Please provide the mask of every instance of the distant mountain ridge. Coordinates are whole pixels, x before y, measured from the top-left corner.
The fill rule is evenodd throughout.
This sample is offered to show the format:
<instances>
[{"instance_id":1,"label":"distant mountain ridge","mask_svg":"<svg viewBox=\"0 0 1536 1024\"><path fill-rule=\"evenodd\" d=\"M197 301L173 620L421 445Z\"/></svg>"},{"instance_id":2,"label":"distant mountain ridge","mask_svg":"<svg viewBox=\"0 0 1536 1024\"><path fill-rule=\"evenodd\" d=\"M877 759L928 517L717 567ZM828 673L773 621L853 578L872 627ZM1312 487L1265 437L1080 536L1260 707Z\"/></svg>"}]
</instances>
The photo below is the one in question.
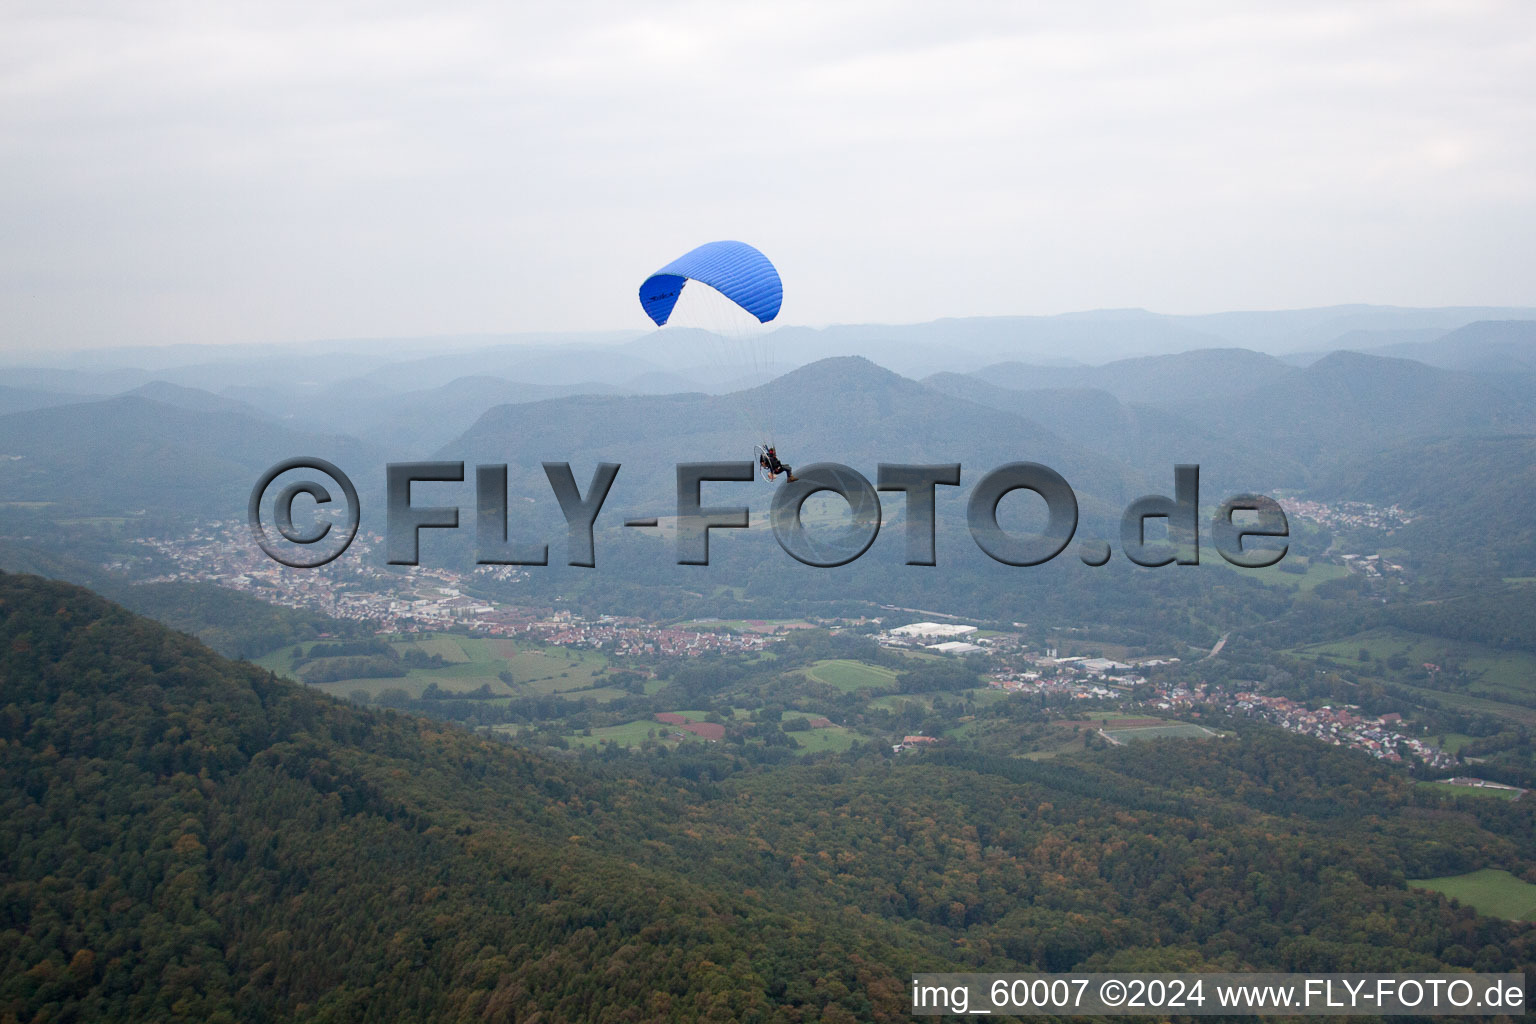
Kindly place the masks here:
<instances>
[{"instance_id":1,"label":"distant mountain ridge","mask_svg":"<svg viewBox=\"0 0 1536 1024\"><path fill-rule=\"evenodd\" d=\"M790 463L842 461L872 474L878 461L962 461L976 470L1021 459L1044 462L1066 475L1104 515L1150 488L1165 488L1173 462L1200 462L1213 489L1303 489L1331 467L1410 440L1536 431L1536 390L1521 375L1488 376L1367 354L1338 351L1302 369L1258 352L1218 349L1124 360L1099 367L1035 367L1005 363L971 375L944 373L917 382L858 356L820 360L759 386L730 394L627 395L599 382L544 386L477 376L403 394L337 393L333 414L276 419L245 402L168 383L147 385L136 394L0 415L0 454L20 457L0 464L0 482L12 500L74 500L98 509L181 508L235 514L254 477L278 459L303 453L336 458L373 481L385 461L428 457L513 465L513 478L545 491L541 461L618 461L634 467L621 485L647 480L645 502L666 501L675 462L748 457L765 429ZM754 422L753 409L768 415L769 423Z\"/></svg>"},{"instance_id":2,"label":"distant mountain ridge","mask_svg":"<svg viewBox=\"0 0 1536 1024\"><path fill-rule=\"evenodd\" d=\"M1520 372L1536 372L1536 320L1476 321L1431 339L1398 343L1382 349L1372 350L1372 354L1387 355L1411 359L1441 368L1483 373Z\"/></svg>"},{"instance_id":3,"label":"distant mountain ridge","mask_svg":"<svg viewBox=\"0 0 1536 1024\"><path fill-rule=\"evenodd\" d=\"M877 462L966 462L977 472L1020 459L1044 462L1081 484L1085 492L1117 503L1135 496L1139 476L1122 462L1058 435L1028 417L948 395L885 369L861 357L835 357L802 367L747 393L726 396L690 395L568 398L489 409L467 432L438 450L441 458L514 463L513 479L521 472L524 485L546 490L539 462L549 459L578 462L617 461L636 470L616 487L640 478L647 501L671 500L674 463L718 459L752 459L753 427L741 417L743 407L771 408L773 436L783 457L792 465L828 461L850 464L873 476Z\"/></svg>"},{"instance_id":4,"label":"distant mountain ridge","mask_svg":"<svg viewBox=\"0 0 1536 1024\"><path fill-rule=\"evenodd\" d=\"M1208 408L1205 422L1215 429L1263 440L1316 468L1345 454L1381 447L1412 437L1431 438L1465 434L1515 433L1536 429L1536 403L1529 397L1497 390L1481 377L1462 372L1437 369L1414 361L1348 352L1335 352L1295 375L1280 379L1274 385Z\"/></svg>"},{"instance_id":5,"label":"distant mountain ridge","mask_svg":"<svg viewBox=\"0 0 1536 1024\"><path fill-rule=\"evenodd\" d=\"M1472 436L1402 442L1380 452L1346 461L1320 476L1312 489L1319 498L1336 501L1363 501L1383 505L1398 505L1412 512L1413 520L1393 533L1391 545L1405 549L1416 562L1457 561L1464 567L1474 567L1492 577L1536 575L1536 446L1536 435Z\"/></svg>"},{"instance_id":6,"label":"distant mountain ridge","mask_svg":"<svg viewBox=\"0 0 1536 1024\"><path fill-rule=\"evenodd\" d=\"M371 413L361 414L360 428L363 434L393 448L429 452L466 430L488 410L498 406L540 401L576 395L601 395L618 393L620 389L608 384L589 382L562 385L530 384L489 376L461 377L441 386L391 396L370 402Z\"/></svg>"},{"instance_id":7,"label":"distant mountain ridge","mask_svg":"<svg viewBox=\"0 0 1536 1024\"><path fill-rule=\"evenodd\" d=\"M107 396L88 394L76 394L0 385L0 415L16 412L22 412L102 398Z\"/></svg>"},{"instance_id":8,"label":"distant mountain ridge","mask_svg":"<svg viewBox=\"0 0 1536 1024\"><path fill-rule=\"evenodd\" d=\"M198 389L157 380L128 391L125 396L139 397L195 412L228 413L247 417L256 420L270 419L269 414L246 402Z\"/></svg>"},{"instance_id":9,"label":"distant mountain ridge","mask_svg":"<svg viewBox=\"0 0 1536 1024\"><path fill-rule=\"evenodd\" d=\"M1069 367L1048 367L1009 362L988 366L969 375L990 384L1016 390L1099 389L1123 401L1175 407L1240 396L1287 379L1300 371L1271 356L1240 348L1208 348L1173 354L1122 359L1099 366Z\"/></svg>"},{"instance_id":10,"label":"distant mountain ridge","mask_svg":"<svg viewBox=\"0 0 1536 1024\"><path fill-rule=\"evenodd\" d=\"M381 464L382 451L346 435L309 433L232 411L193 409L132 395L0 416L0 456L0 490L10 501L54 501L79 512L119 512L145 509L164 514L186 513L223 518L241 515L247 493L261 472L281 459L307 454L358 467Z\"/></svg>"},{"instance_id":11,"label":"distant mountain ridge","mask_svg":"<svg viewBox=\"0 0 1536 1024\"><path fill-rule=\"evenodd\" d=\"M83 393L118 393L157 379L215 392L248 387L320 391L348 381L350 390L373 389L396 393L440 386L466 376L494 376L536 384L565 385L593 381L632 391L655 391L643 379L672 374L697 381L686 389L719 390L749 373L754 367L713 365L686 329L467 336L419 339L350 339L264 346L179 346L70 353L7 369L8 385L38 390ZM939 372L969 372L1004 361L1044 366L1095 365L1135 357L1214 348L1243 348L1280 356L1411 340L1428 340L1481 321L1536 321L1536 307L1415 308L1348 305L1311 309L1178 315L1136 309L1100 310L1044 316L956 317L918 324L859 324L812 327L787 325L770 331L768 345L779 373L830 356L863 355L907 376L920 377Z\"/></svg>"}]
</instances>

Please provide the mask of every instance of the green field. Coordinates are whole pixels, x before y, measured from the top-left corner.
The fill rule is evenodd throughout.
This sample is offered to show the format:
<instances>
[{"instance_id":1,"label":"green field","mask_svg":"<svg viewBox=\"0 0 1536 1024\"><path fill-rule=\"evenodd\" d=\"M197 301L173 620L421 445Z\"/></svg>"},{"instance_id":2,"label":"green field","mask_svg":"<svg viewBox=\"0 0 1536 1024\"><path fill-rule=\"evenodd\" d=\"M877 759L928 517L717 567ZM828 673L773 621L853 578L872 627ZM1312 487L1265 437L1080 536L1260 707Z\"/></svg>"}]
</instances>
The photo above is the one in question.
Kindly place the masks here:
<instances>
[{"instance_id":1,"label":"green field","mask_svg":"<svg viewBox=\"0 0 1536 1024\"><path fill-rule=\"evenodd\" d=\"M1386 663L1398 656L1406 660L1408 672L1420 672L1424 663L1455 664L1465 671L1470 681L1464 689L1442 690L1436 687L1416 687L1424 692L1449 697L1468 697L1498 704L1497 708L1466 706L1470 709L1502 712L1512 701L1530 700L1536 693L1536 656L1522 651L1502 650L1484 645L1455 641L1392 629L1379 629L1337 641L1300 647L1292 652L1303 657L1327 657L1356 669L1396 681L1402 673L1394 670ZM1370 661L1358 660L1361 649L1369 653ZM1534 718L1531 708L1524 708L1524 718Z\"/></svg>"},{"instance_id":2,"label":"green field","mask_svg":"<svg viewBox=\"0 0 1536 1024\"><path fill-rule=\"evenodd\" d=\"M431 655L438 655L448 662L457 663L471 662L479 659L472 658L466 651L466 645L474 644L476 638L456 637L445 634L426 634L398 646L409 646ZM474 649L479 653L482 649L475 645Z\"/></svg>"},{"instance_id":3,"label":"green field","mask_svg":"<svg viewBox=\"0 0 1536 1024\"><path fill-rule=\"evenodd\" d=\"M1010 695L1003 691L992 687L981 687L962 691L939 691L911 693L885 694L867 701L867 707L899 712L905 705L914 705L932 711L936 698L952 706L955 702L966 701L980 705L992 704L1010 699Z\"/></svg>"},{"instance_id":4,"label":"green field","mask_svg":"<svg viewBox=\"0 0 1536 1024\"><path fill-rule=\"evenodd\" d=\"M947 657L946 655L939 654L926 651L914 650L907 648L895 648L889 652L897 656L913 660L926 660L930 661L937 660Z\"/></svg>"},{"instance_id":5,"label":"green field","mask_svg":"<svg viewBox=\"0 0 1536 1024\"><path fill-rule=\"evenodd\" d=\"M607 660L601 653L567 648L532 646L510 640L443 633L404 634L386 638L398 654L411 648L446 661L442 667L409 668L404 676L358 677L309 684L324 692L344 697L359 689L374 697L388 690L399 689L417 698L431 683L448 692L470 692L486 686L491 694L503 697L559 694L577 699L590 697L600 701L612 700L623 692L602 685ZM290 678L298 679L290 646L258 659L257 664ZM323 660L327 642L321 641L302 646L307 656ZM510 687L501 677L502 672L510 672L513 681Z\"/></svg>"},{"instance_id":6,"label":"green field","mask_svg":"<svg viewBox=\"0 0 1536 1024\"><path fill-rule=\"evenodd\" d=\"M1520 921L1536 920L1536 886L1518 879L1507 871L1489 868L1462 875L1408 881L1411 886L1441 893L1488 916Z\"/></svg>"},{"instance_id":7,"label":"green field","mask_svg":"<svg viewBox=\"0 0 1536 1024\"><path fill-rule=\"evenodd\" d=\"M1420 781L1418 785L1455 796L1477 796L1497 799L1512 800L1519 794L1516 790L1454 785L1448 783L1433 781Z\"/></svg>"},{"instance_id":8,"label":"green field","mask_svg":"<svg viewBox=\"0 0 1536 1024\"><path fill-rule=\"evenodd\" d=\"M1282 586L1304 592L1308 592L1325 582L1349 576L1350 570L1345 566L1333 563L1312 561L1290 553L1276 565L1259 569L1239 569L1229 565L1218 556L1207 558L1202 551L1201 563L1220 566L1232 572L1269 585ZM1283 571L1279 566L1305 564L1306 572L1302 574Z\"/></svg>"},{"instance_id":9,"label":"green field","mask_svg":"<svg viewBox=\"0 0 1536 1024\"><path fill-rule=\"evenodd\" d=\"M1458 733L1447 733L1436 736L1428 737L1429 742L1435 743L1442 749L1451 754L1458 754L1464 746L1472 742L1473 737Z\"/></svg>"},{"instance_id":10,"label":"green field","mask_svg":"<svg viewBox=\"0 0 1536 1024\"><path fill-rule=\"evenodd\" d=\"M627 748L639 748L648 738L675 748L680 742L704 742L700 737L684 732L682 740L672 739L679 727L648 718L613 726L592 728L587 734L569 734L564 737L572 747L590 747L612 742ZM847 751L860 739L858 734L843 727L835 726L793 732L792 737L799 746L794 752L796 756ZM708 712L700 710L682 710L674 712L694 722L706 721ZM785 711L782 718L809 718L818 716L808 712ZM744 709L735 709L732 718L741 719L745 713Z\"/></svg>"},{"instance_id":11,"label":"green field","mask_svg":"<svg viewBox=\"0 0 1536 1024\"><path fill-rule=\"evenodd\" d=\"M1536 710L1518 705L1456 693L1436 690L1404 684L1396 684L1402 689L1429 699L1435 700L1446 706L1505 718L1528 727L1536 727Z\"/></svg>"},{"instance_id":12,"label":"green field","mask_svg":"<svg viewBox=\"0 0 1536 1024\"><path fill-rule=\"evenodd\" d=\"M1194 724L1169 722L1167 725L1117 729L1106 727L1104 731L1110 737L1121 742L1162 738L1182 738L1205 739L1221 735L1211 730Z\"/></svg>"},{"instance_id":13,"label":"green field","mask_svg":"<svg viewBox=\"0 0 1536 1024\"><path fill-rule=\"evenodd\" d=\"M590 735L573 734L565 737L572 746L596 746L612 741L623 747L638 747L649 737L674 746L678 742L669 738L675 727L665 725L651 718L618 725L590 729Z\"/></svg>"},{"instance_id":14,"label":"green field","mask_svg":"<svg viewBox=\"0 0 1536 1024\"><path fill-rule=\"evenodd\" d=\"M844 692L853 692L861 689L889 687L896 682L897 673L886 668L848 659L832 659L815 662L804 671L810 679L835 687Z\"/></svg>"},{"instance_id":15,"label":"green field","mask_svg":"<svg viewBox=\"0 0 1536 1024\"><path fill-rule=\"evenodd\" d=\"M840 726L832 726L792 734L796 742L800 744L800 748L794 752L798 755L804 755L828 752L843 752L849 749L859 738L857 734Z\"/></svg>"}]
</instances>

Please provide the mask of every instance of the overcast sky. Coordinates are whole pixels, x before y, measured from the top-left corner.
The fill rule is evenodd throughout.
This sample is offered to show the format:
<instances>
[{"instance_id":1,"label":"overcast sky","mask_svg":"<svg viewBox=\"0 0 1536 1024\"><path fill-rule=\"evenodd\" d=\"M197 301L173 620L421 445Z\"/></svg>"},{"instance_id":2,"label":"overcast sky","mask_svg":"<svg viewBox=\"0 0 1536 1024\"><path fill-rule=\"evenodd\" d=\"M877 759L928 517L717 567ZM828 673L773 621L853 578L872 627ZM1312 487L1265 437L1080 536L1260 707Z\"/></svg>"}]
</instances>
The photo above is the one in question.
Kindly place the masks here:
<instances>
[{"instance_id":1,"label":"overcast sky","mask_svg":"<svg viewBox=\"0 0 1536 1024\"><path fill-rule=\"evenodd\" d=\"M941 317L1134 306L1179 313L1346 303L1536 304L1536 3L1424 3L792 3L159 3L0 3L0 347L11 349L646 326L634 292L647 273L700 241L738 237L764 249L785 277L784 323L909 322Z\"/></svg>"}]
</instances>

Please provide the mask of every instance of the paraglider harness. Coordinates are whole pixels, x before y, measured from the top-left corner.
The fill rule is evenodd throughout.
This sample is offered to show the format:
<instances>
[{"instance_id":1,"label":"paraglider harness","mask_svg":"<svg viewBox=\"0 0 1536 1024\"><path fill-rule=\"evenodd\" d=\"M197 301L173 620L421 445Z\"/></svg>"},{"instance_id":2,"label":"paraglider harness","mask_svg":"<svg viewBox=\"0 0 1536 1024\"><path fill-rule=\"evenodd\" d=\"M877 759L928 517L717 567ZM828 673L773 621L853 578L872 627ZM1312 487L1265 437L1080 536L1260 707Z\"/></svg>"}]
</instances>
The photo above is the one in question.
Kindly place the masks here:
<instances>
[{"instance_id":1,"label":"paraglider harness","mask_svg":"<svg viewBox=\"0 0 1536 1024\"><path fill-rule=\"evenodd\" d=\"M793 479L792 468L780 462L773 446L756 445L757 460L761 477L766 481L773 481L779 473L784 473Z\"/></svg>"}]
</instances>

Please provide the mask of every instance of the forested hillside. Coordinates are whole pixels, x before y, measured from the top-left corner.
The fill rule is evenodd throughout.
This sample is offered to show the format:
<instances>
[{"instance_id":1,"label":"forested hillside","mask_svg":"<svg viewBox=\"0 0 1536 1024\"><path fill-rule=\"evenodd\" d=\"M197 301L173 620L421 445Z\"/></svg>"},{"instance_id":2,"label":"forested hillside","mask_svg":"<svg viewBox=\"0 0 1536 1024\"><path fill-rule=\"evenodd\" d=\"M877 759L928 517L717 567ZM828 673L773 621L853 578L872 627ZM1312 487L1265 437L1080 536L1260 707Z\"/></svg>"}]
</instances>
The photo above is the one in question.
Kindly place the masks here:
<instances>
[{"instance_id":1,"label":"forested hillside","mask_svg":"<svg viewBox=\"0 0 1536 1024\"><path fill-rule=\"evenodd\" d=\"M754 766L721 750L549 759L420 718L341 705L62 583L0 574L0 1018L27 1020L527 1020L692 1020L837 1021L905 1019L904 979L914 970L1259 968L1283 970L1524 969L1536 958L1528 926L1481 917L1404 881L1495 865L1536 880L1530 802L1453 802L1352 754L1260 729L1204 744L1163 741L1047 763L955 752L894 760L873 749L791 766Z\"/></svg>"}]
</instances>

